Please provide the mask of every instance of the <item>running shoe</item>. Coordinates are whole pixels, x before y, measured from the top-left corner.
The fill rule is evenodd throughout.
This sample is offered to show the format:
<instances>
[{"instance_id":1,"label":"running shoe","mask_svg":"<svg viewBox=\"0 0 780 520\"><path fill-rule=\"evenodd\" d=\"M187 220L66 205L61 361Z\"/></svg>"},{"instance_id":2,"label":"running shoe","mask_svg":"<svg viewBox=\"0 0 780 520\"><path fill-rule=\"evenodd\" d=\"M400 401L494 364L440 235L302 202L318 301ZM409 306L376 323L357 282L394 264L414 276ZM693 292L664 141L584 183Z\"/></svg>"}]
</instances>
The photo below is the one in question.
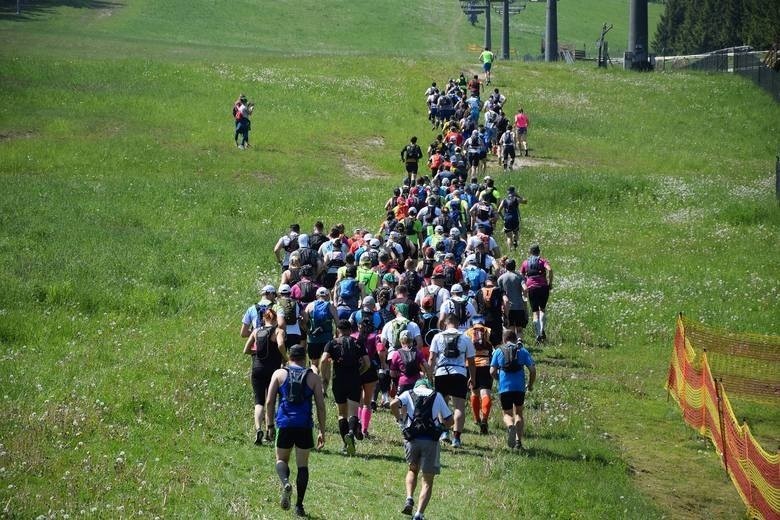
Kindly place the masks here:
<instances>
[{"instance_id":1,"label":"running shoe","mask_svg":"<svg viewBox=\"0 0 780 520\"><path fill-rule=\"evenodd\" d=\"M418 513L415 514L412 520L424 520L424 518L423 514L418 512Z\"/></svg>"},{"instance_id":2,"label":"running shoe","mask_svg":"<svg viewBox=\"0 0 780 520\"><path fill-rule=\"evenodd\" d=\"M407 498L404 506L402 510L401 509L402 514L408 515L412 515L414 507L414 500L411 498Z\"/></svg>"},{"instance_id":3,"label":"running shoe","mask_svg":"<svg viewBox=\"0 0 780 520\"><path fill-rule=\"evenodd\" d=\"M543 342L547 340L546 332L543 331L541 335L541 338Z\"/></svg>"},{"instance_id":4,"label":"running shoe","mask_svg":"<svg viewBox=\"0 0 780 520\"><path fill-rule=\"evenodd\" d=\"M256 437L254 443L256 445L262 445L264 436L264 431L263 433L262 429L257 429L256 432Z\"/></svg>"},{"instance_id":5,"label":"running shoe","mask_svg":"<svg viewBox=\"0 0 780 520\"><path fill-rule=\"evenodd\" d=\"M452 447L457 449L462 447L462 443L460 439L458 438L453 438L452 441Z\"/></svg>"},{"instance_id":6,"label":"running shoe","mask_svg":"<svg viewBox=\"0 0 780 520\"><path fill-rule=\"evenodd\" d=\"M377 405L376 401L371 401L370 405L372 412L376 412L377 410Z\"/></svg>"},{"instance_id":7,"label":"running shoe","mask_svg":"<svg viewBox=\"0 0 780 520\"><path fill-rule=\"evenodd\" d=\"M488 430L488 425L487 421L483 421L479 423L480 433L482 435L486 435L489 433Z\"/></svg>"},{"instance_id":8,"label":"running shoe","mask_svg":"<svg viewBox=\"0 0 780 520\"><path fill-rule=\"evenodd\" d=\"M513 425L507 428L507 436L506 440L508 448L512 449L516 447L517 442L516 433L516 427Z\"/></svg>"},{"instance_id":9,"label":"running shoe","mask_svg":"<svg viewBox=\"0 0 780 520\"><path fill-rule=\"evenodd\" d=\"M446 430L442 432L440 436L440 442L447 442L449 438L448 430Z\"/></svg>"},{"instance_id":10,"label":"running shoe","mask_svg":"<svg viewBox=\"0 0 780 520\"><path fill-rule=\"evenodd\" d=\"M367 430L363 430L362 432L363 438L367 440L371 440L373 437Z\"/></svg>"},{"instance_id":11,"label":"running shoe","mask_svg":"<svg viewBox=\"0 0 780 520\"><path fill-rule=\"evenodd\" d=\"M355 445L355 439L354 434L350 432L345 435L344 439L346 454L350 456L354 456L356 452Z\"/></svg>"},{"instance_id":12,"label":"running shoe","mask_svg":"<svg viewBox=\"0 0 780 520\"><path fill-rule=\"evenodd\" d=\"M298 517L306 517L307 515L302 505L296 505L295 508L295 515Z\"/></svg>"},{"instance_id":13,"label":"running shoe","mask_svg":"<svg viewBox=\"0 0 780 520\"><path fill-rule=\"evenodd\" d=\"M361 442L364 438L363 432L361 428L360 429L360 425L358 422L358 427L355 429L354 434L355 439Z\"/></svg>"},{"instance_id":14,"label":"running shoe","mask_svg":"<svg viewBox=\"0 0 780 520\"><path fill-rule=\"evenodd\" d=\"M292 484L288 482L283 485L281 497L280 501L280 505L283 510L289 510L290 506L290 499L292 492Z\"/></svg>"}]
</instances>

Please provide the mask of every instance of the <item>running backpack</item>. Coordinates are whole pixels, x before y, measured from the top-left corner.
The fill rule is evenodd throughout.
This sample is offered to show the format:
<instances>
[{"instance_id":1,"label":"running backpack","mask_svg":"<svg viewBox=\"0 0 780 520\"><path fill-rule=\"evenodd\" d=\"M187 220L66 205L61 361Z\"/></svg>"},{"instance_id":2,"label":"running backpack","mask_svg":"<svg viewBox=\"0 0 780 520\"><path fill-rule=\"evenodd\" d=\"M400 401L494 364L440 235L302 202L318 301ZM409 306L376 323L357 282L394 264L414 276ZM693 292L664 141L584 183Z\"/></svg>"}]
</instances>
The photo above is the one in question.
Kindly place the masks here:
<instances>
[{"instance_id":1,"label":"running backpack","mask_svg":"<svg viewBox=\"0 0 780 520\"><path fill-rule=\"evenodd\" d=\"M327 325L328 321L333 320L330 311L330 302L322 300L317 300L314 305L311 315L313 321L311 328L313 332L317 329L324 329Z\"/></svg>"},{"instance_id":2,"label":"running backpack","mask_svg":"<svg viewBox=\"0 0 780 520\"><path fill-rule=\"evenodd\" d=\"M290 253L298 249L299 247L298 241L298 237L294 237L296 238L290 239L288 243L284 248L286 252Z\"/></svg>"},{"instance_id":3,"label":"running backpack","mask_svg":"<svg viewBox=\"0 0 780 520\"><path fill-rule=\"evenodd\" d=\"M288 326L293 326L297 323L296 307L296 303L292 299L288 297L280 296L278 299L278 304L282 312L281 313L286 321Z\"/></svg>"},{"instance_id":4,"label":"running backpack","mask_svg":"<svg viewBox=\"0 0 780 520\"><path fill-rule=\"evenodd\" d=\"M348 278L340 281L339 294L339 298L343 304L353 309L358 307L358 301L360 293L359 285L356 279L352 278Z\"/></svg>"},{"instance_id":5,"label":"running backpack","mask_svg":"<svg viewBox=\"0 0 780 520\"><path fill-rule=\"evenodd\" d=\"M461 224L462 220L461 207L461 200L459 199L449 201L449 213L450 219L454 226L457 227Z\"/></svg>"},{"instance_id":6,"label":"running backpack","mask_svg":"<svg viewBox=\"0 0 780 520\"><path fill-rule=\"evenodd\" d=\"M405 232L407 236L411 236L418 235L414 228L414 224L416 220L414 217L408 216L404 220L404 226Z\"/></svg>"},{"instance_id":7,"label":"running backpack","mask_svg":"<svg viewBox=\"0 0 780 520\"><path fill-rule=\"evenodd\" d=\"M479 220L484 221L488 221L491 216L491 206L485 203L479 203L477 207L477 216Z\"/></svg>"},{"instance_id":8,"label":"running backpack","mask_svg":"<svg viewBox=\"0 0 780 520\"><path fill-rule=\"evenodd\" d=\"M445 336L446 340L445 348L443 353L445 358L454 359L460 357L461 353L459 346L460 334L450 334L449 337Z\"/></svg>"},{"instance_id":9,"label":"running backpack","mask_svg":"<svg viewBox=\"0 0 780 520\"><path fill-rule=\"evenodd\" d=\"M313 251L318 251L321 246L328 240L322 233L314 233L310 235L309 240L310 249Z\"/></svg>"},{"instance_id":10,"label":"running backpack","mask_svg":"<svg viewBox=\"0 0 780 520\"><path fill-rule=\"evenodd\" d=\"M433 274L435 266L435 259L431 258L427 258L423 260L423 270L422 274L424 278L430 278Z\"/></svg>"},{"instance_id":11,"label":"running backpack","mask_svg":"<svg viewBox=\"0 0 780 520\"><path fill-rule=\"evenodd\" d=\"M435 313L423 313L421 316L422 324L421 331L423 340L425 345L430 346L433 336L439 332L438 325L438 315Z\"/></svg>"},{"instance_id":12,"label":"running backpack","mask_svg":"<svg viewBox=\"0 0 780 520\"><path fill-rule=\"evenodd\" d=\"M413 297L417 294L421 288L423 281L418 273L410 270L405 273L403 279L403 284L407 289L407 294Z\"/></svg>"},{"instance_id":13,"label":"running backpack","mask_svg":"<svg viewBox=\"0 0 780 520\"><path fill-rule=\"evenodd\" d=\"M297 283L299 288L300 292L299 300L304 304L308 304L316 299L316 286L312 281L308 280L302 280Z\"/></svg>"},{"instance_id":14,"label":"running backpack","mask_svg":"<svg viewBox=\"0 0 780 520\"><path fill-rule=\"evenodd\" d=\"M299 260L299 264L301 267L306 266L314 266L316 262L316 254L313 249L309 248L301 248L298 250Z\"/></svg>"},{"instance_id":15,"label":"running backpack","mask_svg":"<svg viewBox=\"0 0 780 520\"><path fill-rule=\"evenodd\" d=\"M406 159L419 159L422 155L421 149L418 145L408 144L406 148Z\"/></svg>"},{"instance_id":16,"label":"running backpack","mask_svg":"<svg viewBox=\"0 0 780 520\"><path fill-rule=\"evenodd\" d=\"M512 136L510 132L505 132L502 138L503 144L506 146L515 144L513 142Z\"/></svg>"},{"instance_id":17,"label":"running backpack","mask_svg":"<svg viewBox=\"0 0 780 520\"><path fill-rule=\"evenodd\" d=\"M275 329L275 326L265 326L258 328L255 334L255 355L257 360L259 361L267 359L269 355L270 345L271 341L270 340L271 336Z\"/></svg>"},{"instance_id":18,"label":"running backpack","mask_svg":"<svg viewBox=\"0 0 780 520\"><path fill-rule=\"evenodd\" d=\"M500 347L503 358L503 362L500 368L505 372L512 373L520 371L522 367L517 357L519 348L516 344L509 343Z\"/></svg>"},{"instance_id":19,"label":"running backpack","mask_svg":"<svg viewBox=\"0 0 780 520\"><path fill-rule=\"evenodd\" d=\"M417 359L417 353L416 349L399 349L401 368L401 372L408 377L413 377L419 375L420 369L420 365Z\"/></svg>"},{"instance_id":20,"label":"running backpack","mask_svg":"<svg viewBox=\"0 0 780 520\"><path fill-rule=\"evenodd\" d=\"M545 275L545 269L540 257L533 255L528 258L527 263L526 276L530 277L534 276Z\"/></svg>"},{"instance_id":21,"label":"running backpack","mask_svg":"<svg viewBox=\"0 0 780 520\"><path fill-rule=\"evenodd\" d=\"M433 417L433 406L436 400L437 392L433 391L427 396L418 395L412 392L415 397L414 412L409 425L402 430L403 437L409 441L424 436L437 441L440 431Z\"/></svg>"},{"instance_id":22,"label":"running backpack","mask_svg":"<svg viewBox=\"0 0 780 520\"><path fill-rule=\"evenodd\" d=\"M329 269L339 268L345 265L344 254L340 251L331 253L331 257L326 267Z\"/></svg>"},{"instance_id":23,"label":"running backpack","mask_svg":"<svg viewBox=\"0 0 780 520\"><path fill-rule=\"evenodd\" d=\"M457 275L456 267L450 264L443 264L442 274L443 272L445 286L450 287L456 283L456 273Z\"/></svg>"},{"instance_id":24,"label":"running backpack","mask_svg":"<svg viewBox=\"0 0 780 520\"><path fill-rule=\"evenodd\" d=\"M484 287L479 291L477 299L480 314L485 315L492 315L500 311L501 303L501 294L496 287Z\"/></svg>"},{"instance_id":25,"label":"running backpack","mask_svg":"<svg viewBox=\"0 0 780 520\"><path fill-rule=\"evenodd\" d=\"M393 344L387 346L388 350L396 349L400 349L400 336L402 331L406 330L409 323L408 319L402 317L398 317L393 320L392 321L390 333L391 333L390 338Z\"/></svg>"},{"instance_id":26,"label":"running backpack","mask_svg":"<svg viewBox=\"0 0 780 520\"><path fill-rule=\"evenodd\" d=\"M305 382L307 374L312 370L308 369L292 369L286 368L288 375L287 382L289 385L289 390L286 399L288 403L295 404L300 404L304 402L306 396L305 393Z\"/></svg>"},{"instance_id":27,"label":"running backpack","mask_svg":"<svg viewBox=\"0 0 780 520\"><path fill-rule=\"evenodd\" d=\"M470 290L475 292L481 289L481 272L479 268L473 268L464 270L465 280Z\"/></svg>"},{"instance_id":28,"label":"running backpack","mask_svg":"<svg viewBox=\"0 0 780 520\"><path fill-rule=\"evenodd\" d=\"M453 298L451 299L453 310L453 314L458 318L458 322L460 326L464 326L468 318L467 307L467 299L459 299Z\"/></svg>"},{"instance_id":29,"label":"running backpack","mask_svg":"<svg viewBox=\"0 0 780 520\"><path fill-rule=\"evenodd\" d=\"M350 337L342 337L334 341L338 347L338 352L337 356L334 356L334 363L339 366L345 368L353 368L358 366L360 361L359 345Z\"/></svg>"}]
</instances>

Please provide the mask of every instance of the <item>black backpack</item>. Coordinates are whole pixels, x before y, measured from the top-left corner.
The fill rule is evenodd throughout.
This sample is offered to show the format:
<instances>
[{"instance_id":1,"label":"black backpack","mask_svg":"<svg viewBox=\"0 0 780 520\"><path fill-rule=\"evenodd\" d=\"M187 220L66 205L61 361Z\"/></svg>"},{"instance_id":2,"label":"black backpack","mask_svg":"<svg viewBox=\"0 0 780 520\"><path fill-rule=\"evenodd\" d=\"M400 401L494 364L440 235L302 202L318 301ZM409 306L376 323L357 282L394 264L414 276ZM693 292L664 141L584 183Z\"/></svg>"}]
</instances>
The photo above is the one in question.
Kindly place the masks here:
<instances>
[{"instance_id":1,"label":"black backpack","mask_svg":"<svg viewBox=\"0 0 780 520\"><path fill-rule=\"evenodd\" d=\"M316 289L315 285L312 281L308 280L302 280L297 283L300 290L300 301L305 304L308 304L316 299Z\"/></svg>"},{"instance_id":2,"label":"black backpack","mask_svg":"<svg viewBox=\"0 0 780 520\"><path fill-rule=\"evenodd\" d=\"M519 350L519 346L515 344L509 343L499 347L501 350L503 357L503 363L500 368L503 372L512 373L522 370L522 366L517 358L517 355Z\"/></svg>"},{"instance_id":3,"label":"black backpack","mask_svg":"<svg viewBox=\"0 0 780 520\"><path fill-rule=\"evenodd\" d=\"M268 358L270 350L272 335L276 328L275 326L262 326L256 329L255 338L255 352L254 357L256 361L262 361Z\"/></svg>"},{"instance_id":4,"label":"black backpack","mask_svg":"<svg viewBox=\"0 0 780 520\"><path fill-rule=\"evenodd\" d=\"M433 407L438 393L434 391L426 396L417 395L412 392L415 397L414 412L410 424L401 431L406 440L412 440L422 436L426 436L434 440L438 439L440 430L435 421L433 415Z\"/></svg>"},{"instance_id":5,"label":"black backpack","mask_svg":"<svg viewBox=\"0 0 780 520\"><path fill-rule=\"evenodd\" d=\"M412 299L418 293L422 286L423 281L422 277L415 271L411 270L404 273L403 284L407 289L407 293Z\"/></svg>"},{"instance_id":6,"label":"black backpack","mask_svg":"<svg viewBox=\"0 0 780 520\"><path fill-rule=\"evenodd\" d=\"M422 157L422 153L420 147L415 144L408 144L406 148L406 159L418 159Z\"/></svg>"},{"instance_id":7,"label":"black backpack","mask_svg":"<svg viewBox=\"0 0 780 520\"><path fill-rule=\"evenodd\" d=\"M426 278L430 278L433 274L435 266L435 259L431 258L427 258L423 260L423 270L422 275Z\"/></svg>"},{"instance_id":8,"label":"black backpack","mask_svg":"<svg viewBox=\"0 0 780 520\"><path fill-rule=\"evenodd\" d=\"M307 266L312 266L312 267L316 264L317 254L313 249L309 248L299 248L299 263L300 267Z\"/></svg>"},{"instance_id":9,"label":"black backpack","mask_svg":"<svg viewBox=\"0 0 780 520\"><path fill-rule=\"evenodd\" d=\"M293 404L300 404L304 402L306 395L306 378L311 369L299 370L290 370L289 368L285 368L288 374L287 383L289 383L289 390L286 399L287 402Z\"/></svg>"},{"instance_id":10,"label":"black backpack","mask_svg":"<svg viewBox=\"0 0 780 520\"><path fill-rule=\"evenodd\" d=\"M420 365L417 359L417 349L399 349L401 365L401 372L408 377L419 375L420 369Z\"/></svg>"},{"instance_id":11,"label":"black backpack","mask_svg":"<svg viewBox=\"0 0 780 520\"><path fill-rule=\"evenodd\" d=\"M339 347L337 348L338 354L334 358L334 363L338 366L344 368L353 368L359 366L360 359L359 346L351 337L341 337L333 342Z\"/></svg>"},{"instance_id":12,"label":"black backpack","mask_svg":"<svg viewBox=\"0 0 780 520\"><path fill-rule=\"evenodd\" d=\"M454 359L460 357L461 353L459 346L460 334L452 334L446 341L445 348L443 353L445 358Z\"/></svg>"},{"instance_id":13,"label":"black backpack","mask_svg":"<svg viewBox=\"0 0 780 520\"><path fill-rule=\"evenodd\" d=\"M299 247L298 241L298 237L295 237L289 241L288 245L284 247L285 251L289 253L290 253L298 249Z\"/></svg>"},{"instance_id":14,"label":"black backpack","mask_svg":"<svg viewBox=\"0 0 780 520\"><path fill-rule=\"evenodd\" d=\"M448 264L444 264L442 271L444 278L444 283L446 287L450 287L456 283L456 276L457 272L455 266Z\"/></svg>"},{"instance_id":15,"label":"black backpack","mask_svg":"<svg viewBox=\"0 0 780 520\"><path fill-rule=\"evenodd\" d=\"M322 233L313 233L309 239L309 244L312 251L318 251L321 246L328 240Z\"/></svg>"},{"instance_id":16,"label":"black backpack","mask_svg":"<svg viewBox=\"0 0 780 520\"><path fill-rule=\"evenodd\" d=\"M457 317L459 325L463 326L466 322L468 317L467 308L467 304L468 300L464 299L460 300L453 298L451 300L453 308L453 314Z\"/></svg>"}]
</instances>

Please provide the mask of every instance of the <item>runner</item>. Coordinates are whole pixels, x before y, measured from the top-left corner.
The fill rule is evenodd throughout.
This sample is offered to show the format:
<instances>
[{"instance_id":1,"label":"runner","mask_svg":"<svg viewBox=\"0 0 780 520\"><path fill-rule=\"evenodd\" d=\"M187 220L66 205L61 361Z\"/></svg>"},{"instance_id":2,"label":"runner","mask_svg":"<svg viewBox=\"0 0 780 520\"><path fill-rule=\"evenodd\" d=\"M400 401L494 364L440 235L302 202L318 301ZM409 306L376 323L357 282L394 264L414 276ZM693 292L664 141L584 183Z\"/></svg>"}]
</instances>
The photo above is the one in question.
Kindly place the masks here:
<instances>
[{"instance_id":1,"label":"runner","mask_svg":"<svg viewBox=\"0 0 780 520\"><path fill-rule=\"evenodd\" d=\"M405 169L412 182L415 182L418 171L418 161L423 156L422 151L417 142L417 136L412 136L409 143L400 151L401 161L405 163Z\"/></svg>"},{"instance_id":2,"label":"runner","mask_svg":"<svg viewBox=\"0 0 780 520\"><path fill-rule=\"evenodd\" d=\"M520 229L520 204L527 204L527 199L522 196L517 195L514 186L510 186L507 191L507 196L501 202L497 210L504 222L504 232L506 236L507 248L516 249L518 244Z\"/></svg>"},{"instance_id":3,"label":"runner","mask_svg":"<svg viewBox=\"0 0 780 520\"><path fill-rule=\"evenodd\" d=\"M494 53L490 51L489 47L485 47L484 51L481 53L479 58L482 62L485 75L485 81L488 86L491 82L491 72L492 64L495 58Z\"/></svg>"},{"instance_id":4,"label":"runner","mask_svg":"<svg viewBox=\"0 0 780 520\"><path fill-rule=\"evenodd\" d=\"M516 143L515 137L511 128L507 128L501 135L499 139L499 143L501 147L501 156L500 163L502 164L504 172L513 170L513 166L516 158L516 151L515 147Z\"/></svg>"},{"instance_id":5,"label":"runner","mask_svg":"<svg viewBox=\"0 0 780 520\"><path fill-rule=\"evenodd\" d=\"M273 308L277 315L277 324L282 335L284 344L287 350L297 343L305 346L300 325L300 309L297 303L291 297L291 288L284 284L279 287L279 295Z\"/></svg>"},{"instance_id":6,"label":"runner","mask_svg":"<svg viewBox=\"0 0 780 520\"><path fill-rule=\"evenodd\" d=\"M465 401L468 391L470 382L476 381L474 358L475 354L474 345L468 337L458 331L459 320L455 315L449 314L445 320L446 329L435 335L431 343L429 358L429 366L435 367L435 380L436 390L446 398L451 399L455 412L452 445L454 449L462 446L461 435L464 427L465 417ZM441 437L446 440L446 433Z\"/></svg>"},{"instance_id":7,"label":"runner","mask_svg":"<svg viewBox=\"0 0 780 520\"><path fill-rule=\"evenodd\" d=\"M404 447L408 469L405 481L407 497L401 513L411 515L414 508L414 495L420 470L422 470L423 481L418 499L418 508L412 520L423 520L423 516L430 499L435 475L440 474L440 446L438 440L439 432L453 426L453 415L442 396L431 388L430 382L426 379L416 381L414 389L403 393L391 402L391 411L403 429Z\"/></svg>"},{"instance_id":8,"label":"runner","mask_svg":"<svg viewBox=\"0 0 780 520\"><path fill-rule=\"evenodd\" d=\"M536 376L536 370L534 362L530 354L511 329L504 332L504 344L493 352L490 367L491 376L498 381L498 389L503 415L504 424L507 428L507 446L511 449L516 448L523 449L522 440L524 425L523 410L526 392L532 391ZM526 388L525 373L526 366L529 372L529 380Z\"/></svg>"},{"instance_id":9,"label":"runner","mask_svg":"<svg viewBox=\"0 0 780 520\"><path fill-rule=\"evenodd\" d=\"M522 107L520 107L515 117L515 124L516 132L515 141L520 143L525 156L527 157L528 155L527 134L529 125L529 120Z\"/></svg>"},{"instance_id":10,"label":"runner","mask_svg":"<svg viewBox=\"0 0 780 520\"><path fill-rule=\"evenodd\" d=\"M271 285L265 285L261 290L261 298L259 302L249 307L242 318L242 324L240 332L240 337L249 337L252 330L258 327L262 321L262 316L266 309L273 306L276 298L276 289Z\"/></svg>"},{"instance_id":11,"label":"runner","mask_svg":"<svg viewBox=\"0 0 780 520\"><path fill-rule=\"evenodd\" d=\"M330 379L329 367L320 367L320 361L325 345L333 339L333 324L338 321L337 309L329 300L329 291L324 287L319 287L316 291L316 300L306 305L302 317L303 329L307 331L307 351L309 359L316 373L321 374L324 392L326 393Z\"/></svg>"},{"instance_id":12,"label":"runner","mask_svg":"<svg viewBox=\"0 0 780 520\"><path fill-rule=\"evenodd\" d=\"M536 335L536 343L543 343L546 339L546 305L553 286L553 273L548 261L540 256L540 246L535 244L530 247L530 257L524 261L521 267L521 272L525 277L524 286L527 292L533 315L533 322Z\"/></svg>"},{"instance_id":13,"label":"runner","mask_svg":"<svg viewBox=\"0 0 780 520\"><path fill-rule=\"evenodd\" d=\"M513 259L509 259L506 264L507 271L498 278L497 284L502 290L504 294L504 307L506 311L506 327L514 331L518 338L522 339L523 330L528 325L528 316L524 296L524 280L522 276L516 272L516 261Z\"/></svg>"},{"instance_id":14,"label":"runner","mask_svg":"<svg viewBox=\"0 0 780 520\"><path fill-rule=\"evenodd\" d=\"M469 327L472 317L476 315L476 311L472 303L464 294L463 287L459 284L454 284L451 289L451 297L443 303L440 309L439 320L439 328L444 330L446 318L452 315L457 319L457 330L462 333L466 331Z\"/></svg>"},{"instance_id":15,"label":"runner","mask_svg":"<svg viewBox=\"0 0 780 520\"><path fill-rule=\"evenodd\" d=\"M276 314L273 310L267 308L262 314L261 321L251 333L244 346L244 354L252 355L251 381L255 402L254 408L255 444L261 446L265 434L269 440L273 438L271 429L273 423L267 422L266 426L268 431L264 433L261 427L261 422L264 417L264 406L266 402L267 392L274 372L279 369L286 357L283 342L280 347L277 342Z\"/></svg>"},{"instance_id":16,"label":"runner","mask_svg":"<svg viewBox=\"0 0 780 520\"><path fill-rule=\"evenodd\" d=\"M361 400L362 388L360 377L362 367L371 366L365 347L360 345L350 336L351 326L347 320L339 320L337 327L337 338L330 341L325 347L321 360L322 365L333 363L333 396L338 408L338 425L343 444L342 453L351 456L355 454L355 439L362 440L363 436L357 413L358 404Z\"/></svg>"},{"instance_id":17,"label":"runner","mask_svg":"<svg viewBox=\"0 0 780 520\"><path fill-rule=\"evenodd\" d=\"M413 344L413 339L411 335L406 329L400 332L400 347L393 350L388 356L388 362L391 380L398 381L396 396L397 395L413 388L415 383L421 378L421 373L428 378L432 377L427 361L424 358L421 351Z\"/></svg>"},{"instance_id":18,"label":"runner","mask_svg":"<svg viewBox=\"0 0 780 520\"><path fill-rule=\"evenodd\" d=\"M308 463L309 453L314 444L312 436L312 396L316 405L319 431L317 441L317 450L325 446L326 411L321 381L318 375L304 367L306 354L303 346L297 345L289 350L289 363L287 368L277 370L272 377L266 401L266 421L270 429L274 427L274 415L278 394L279 404L276 416L276 471L281 482L282 490L280 504L282 509L289 510L292 487L289 481L289 461L291 449L295 446L297 470L296 481L296 500L295 511L296 515L302 517L306 516L303 504L309 478Z\"/></svg>"},{"instance_id":19,"label":"runner","mask_svg":"<svg viewBox=\"0 0 780 520\"><path fill-rule=\"evenodd\" d=\"M300 226L297 224L291 224L289 233L279 238L273 250L275 256L277 261L280 264L282 272L288 269L290 262L290 253L298 249L298 238L300 231Z\"/></svg>"},{"instance_id":20,"label":"runner","mask_svg":"<svg viewBox=\"0 0 780 520\"><path fill-rule=\"evenodd\" d=\"M358 409L358 417L362 430L363 437L366 439L370 438L369 430L372 413L376 410L375 391L379 378L379 369L381 365L377 348L378 338L377 329L373 322L371 314L367 314L357 325L357 331L351 335L359 345L365 348L369 358L370 364L361 374L360 379L362 390L360 405Z\"/></svg>"},{"instance_id":21,"label":"runner","mask_svg":"<svg viewBox=\"0 0 780 520\"><path fill-rule=\"evenodd\" d=\"M492 349L492 343L490 342L491 330L485 326L481 316L475 316L473 326L467 330L466 334L475 346L475 370L476 378L472 383L471 388L472 392L470 402L475 422L479 428L482 435L488 434L489 417L492 405L491 394L493 381L491 377L490 368Z\"/></svg>"},{"instance_id":22,"label":"runner","mask_svg":"<svg viewBox=\"0 0 780 520\"><path fill-rule=\"evenodd\" d=\"M503 318L505 314L503 292L500 288L496 286L497 278L495 275L489 275L483 288L478 292L476 297L478 313L483 317L486 326L491 330L490 341L491 345L497 345L502 342L503 326Z\"/></svg>"}]
</instances>

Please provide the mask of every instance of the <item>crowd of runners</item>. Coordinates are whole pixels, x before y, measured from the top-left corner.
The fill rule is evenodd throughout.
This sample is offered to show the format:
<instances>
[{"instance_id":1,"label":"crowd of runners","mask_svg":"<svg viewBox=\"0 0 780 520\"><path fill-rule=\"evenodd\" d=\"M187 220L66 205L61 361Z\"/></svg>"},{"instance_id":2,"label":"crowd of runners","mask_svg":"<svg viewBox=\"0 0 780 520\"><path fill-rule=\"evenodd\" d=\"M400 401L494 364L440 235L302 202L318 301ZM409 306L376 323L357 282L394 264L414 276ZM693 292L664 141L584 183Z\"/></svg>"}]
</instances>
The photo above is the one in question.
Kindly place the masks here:
<instances>
[{"instance_id":1,"label":"crowd of runners","mask_svg":"<svg viewBox=\"0 0 780 520\"><path fill-rule=\"evenodd\" d=\"M545 306L553 283L553 271L536 243L529 247L527 257L519 258L520 206L528 201L510 185L504 194L485 170L482 154L471 146L472 139L503 147L502 164L507 165L507 142L493 141L489 125L457 122L458 109L449 117L429 103L432 123L443 131L423 154L415 136L400 152L408 174L383 205L385 218L377 229L355 228L349 234L344 224L313 223L310 233L293 223L272 249L280 268L279 283L262 286L260 300L248 308L242 320L241 336L247 338L243 351L253 357L251 379L255 398L254 419L256 445L270 440L276 445L276 469L282 485L281 507L291 507L290 453L296 447L296 513L304 516L303 502L308 482L308 453L314 447L312 411L315 407L318 425L317 448L325 444L326 401L335 400L342 454L355 455L357 442L370 438L373 415L382 409L401 425L408 468L404 514L415 511L414 492L420 471L423 479L415 517L422 518L439 465L440 445L462 448L469 405L477 433L487 436L496 381L508 449L522 450L524 398L536 379L535 365L522 340L531 338L539 345L547 339ZM495 88L486 104L480 104L475 118L502 113L506 99ZM418 172L417 166L427 155L428 171Z\"/></svg>"}]
</instances>

